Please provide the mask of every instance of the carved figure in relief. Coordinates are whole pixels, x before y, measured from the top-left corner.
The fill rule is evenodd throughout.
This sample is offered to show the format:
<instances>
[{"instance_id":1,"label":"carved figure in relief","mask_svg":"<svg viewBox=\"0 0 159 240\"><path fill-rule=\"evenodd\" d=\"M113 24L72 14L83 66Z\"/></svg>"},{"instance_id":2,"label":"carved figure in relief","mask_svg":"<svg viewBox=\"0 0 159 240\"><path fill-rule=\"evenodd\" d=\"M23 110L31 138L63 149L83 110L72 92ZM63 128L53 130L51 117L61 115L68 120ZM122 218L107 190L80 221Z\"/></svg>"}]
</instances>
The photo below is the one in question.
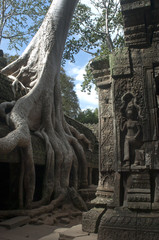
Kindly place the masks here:
<instances>
[{"instance_id":1,"label":"carved figure in relief","mask_svg":"<svg viewBox=\"0 0 159 240\"><path fill-rule=\"evenodd\" d=\"M135 165L140 165L138 158L135 158L135 150L138 149L141 144L140 144L139 140L141 133L141 126L139 120L139 116L138 109L135 103L134 98L132 98L127 104L125 108L125 114L124 112L125 118L123 115L121 125L120 127L121 131L125 133L124 140L124 147L123 151L124 153L123 155L124 167L128 167L129 166L133 163Z\"/></svg>"}]
</instances>

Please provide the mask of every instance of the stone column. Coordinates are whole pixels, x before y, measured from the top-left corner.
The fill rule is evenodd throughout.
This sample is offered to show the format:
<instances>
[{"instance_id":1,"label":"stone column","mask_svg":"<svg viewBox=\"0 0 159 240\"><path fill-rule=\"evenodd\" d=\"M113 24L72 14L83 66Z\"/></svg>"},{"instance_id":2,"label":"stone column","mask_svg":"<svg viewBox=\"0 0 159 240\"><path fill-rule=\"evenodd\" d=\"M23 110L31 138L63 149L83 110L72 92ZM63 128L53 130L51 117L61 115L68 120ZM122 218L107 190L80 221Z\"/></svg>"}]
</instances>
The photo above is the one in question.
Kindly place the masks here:
<instances>
[{"instance_id":1,"label":"stone column","mask_svg":"<svg viewBox=\"0 0 159 240\"><path fill-rule=\"evenodd\" d=\"M91 64L92 70L93 75L96 80L98 89L99 97L99 140L100 144L99 149L99 180L95 199L90 202L96 207L83 215L83 231L96 232L98 228L98 224L100 221L100 219L106 210L108 206L113 206L118 202L119 204L119 193L115 197L114 194L115 186L118 186L119 177L115 170L116 166L114 160L115 159L114 154L115 151L114 146L115 146L114 139L115 139L114 134L114 117L113 110L112 87L112 80L110 74L109 67L109 63L108 59L102 59L98 60L94 60Z\"/></svg>"}]
</instances>

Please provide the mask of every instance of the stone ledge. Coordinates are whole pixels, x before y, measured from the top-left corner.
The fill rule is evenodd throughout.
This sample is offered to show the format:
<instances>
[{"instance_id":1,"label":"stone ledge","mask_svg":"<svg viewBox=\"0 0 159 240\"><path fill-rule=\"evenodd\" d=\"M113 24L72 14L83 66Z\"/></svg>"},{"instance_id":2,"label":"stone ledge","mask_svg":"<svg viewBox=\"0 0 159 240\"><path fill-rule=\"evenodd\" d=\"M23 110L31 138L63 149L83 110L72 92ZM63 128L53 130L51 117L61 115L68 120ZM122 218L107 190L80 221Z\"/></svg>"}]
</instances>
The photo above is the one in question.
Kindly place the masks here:
<instances>
[{"instance_id":1,"label":"stone ledge","mask_svg":"<svg viewBox=\"0 0 159 240\"><path fill-rule=\"evenodd\" d=\"M0 222L0 226L7 227L5 228L11 229L24 225L30 222L30 217L26 216L19 216L17 217L16 217Z\"/></svg>"},{"instance_id":2,"label":"stone ledge","mask_svg":"<svg viewBox=\"0 0 159 240\"><path fill-rule=\"evenodd\" d=\"M88 236L88 233L82 231L82 225L80 224L75 226L74 226L69 229L65 231L60 233L60 235L59 240L68 240L73 239L79 237L84 237Z\"/></svg>"},{"instance_id":3,"label":"stone ledge","mask_svg":"<svg viewBox=\"0 0 159 240\"><path fill-rule=\"evenodd\" d=\"M151 5L151 1L149 0L139 0L137 1L132 1L129 3L122 4L122 10L123 12L127 11L131 11L137 9L145 8L146 7L150 7Z\"/></svg>"},{"instance_id":4,"label":"stone ledge","mask_svg":"<svg viewBox=\"0 0 159 240\"><path fill-rule=\"evenodd\" d=\"M72 239L75 240L97 240L97 234L90 234L89 236L79 237Z\"/></svg>"}]
</instances>

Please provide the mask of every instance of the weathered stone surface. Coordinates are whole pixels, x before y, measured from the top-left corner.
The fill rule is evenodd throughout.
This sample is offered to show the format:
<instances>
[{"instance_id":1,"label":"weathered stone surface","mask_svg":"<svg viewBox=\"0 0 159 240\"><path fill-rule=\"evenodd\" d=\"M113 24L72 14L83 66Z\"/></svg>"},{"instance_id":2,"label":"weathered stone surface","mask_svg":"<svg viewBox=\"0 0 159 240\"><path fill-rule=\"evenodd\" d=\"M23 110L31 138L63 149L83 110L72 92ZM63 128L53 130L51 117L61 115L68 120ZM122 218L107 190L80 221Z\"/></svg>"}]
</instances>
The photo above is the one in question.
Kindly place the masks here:
<instances>
[{"instance_id":1,"label":"weathered stone surface","mask_svg":"<svg viewBox=\"0 0 159 240\"><path fill-rule=\"evenodd\" d=\"M130 53L128 48L124 48L121 50L119 50L110 55L110 62L111 74L113 78L119 77L130 76L132 73L132 71L130 63Z\"/></svg>"},{"instance_id":2,"label":"weathered stone surface","mask_svg":"<svg viewBox=\"0 0 159 240\"><path fill-rule=\"evenodd\" d=\"M98 238L101 240L106 240L104 239L112 240L125 239L136 240L153 239L157 240L159 236L158 221L159 221L158 214L151 214L147 213L143 214L136 214L138 213L127 211L129 210L118 210L114 211L112 210L108 210L103 217L99 228L99 234Z\"/></svg>"},{"instance_id":3,"label":"weathered stone surface","mask_svg":"<svg viewBox=\"0 0 159 240\"><path fill-rule=\"evenodd\" d=\"M66 240L73 239L77 237L88 236L88 233L82 231L82 225L80 224L75 226L74 226L69 229L65 231L60 233L60 237L59 240Z\"/></svg>"},{"instance_id":4,"label":"weathered stone surface","mask_svg":"<svg viewBox=\"0 0 159 240\"><path fill-rule=\"evenodd\" d=\"M67 230L69 229L67 228L58 228L53 232L56 233L61 233L66 231Z\"/></svg>"},{"instance_id":5,"label":"weathered stone surface","mask_svg":"<svg viewBox=\"0 0 159 240\"><path fill-rule=\"evenodd\" d=\"M78 191L82 197L84 201L85 200L87 202L89 202L96 197L95 196L97 186L88 188L84 189L81 189Z\"/></svg>"},{"instance_id":6,"label":"weathered stone surface","mask_svg":"<svg viewBox=\"0 0 159 240\"><path fill-rule=\"evenodd\" d=\"M127 189L127 193L125 193L125 204L128 208L135 209L151 209L151 200L150 176L148 172L133 172L130 177L132 179L127 179L127 184L128 182Z\"/></svg>"},{"instance_id":7,"label":"weathered stone surface","mask_svg":"<svg viewBox=\"0 0 159 240\"><path fill-rule=\"evenodd\" d=\"M97 86L102 88L103 87L106 85L106 86L110 86L112 82L111 82L109 66L109 61L107 57L105 57L98 59L99 58L92 60L92 61L90 65L92 70L92 73L94 77L96 80Z\"/></svg>"},{"instance_id":8,"label":"weathered stone surface","mask_svg":"<svg viewBox=\"0 0 159 240\"><path fill-rule=\"evenodd\" d=\"M154 3L152 4L150 0L146 0L138 1L135 0L131 1L121 1L121 3L123 15L125 27L125 37L126 45L132 47L138 48L143 47L150 46L151 42L152 34L153 30L153 25L155 21L155 18L152 18L151 15L152 8L154 8Z\"/></svg>"},{"instance_id":9,"label":"weathered stone surface","mask_svg":"<svg viewBox=\"0 0 159 240\"><path fill-rule=\"evenodd\" d=\"M26 225L12 229L8 229L0 227L0 239L3 240L27 240L25 239L34 240L38 240L43 237L52 233L55 227L42 224L44 225L34 225L26 224ZM54 239L50 239L52 240L56 240L56 238Z\"/></svg>"},{"instance_id":10,"label":"weathered stone surface","mask_svg":"<svg viewBox=\"0 0 159 240\"><path fill-rule=\"evenodd\" d=\"M100 117L99 126L99 132L100 132L99 136L100 146L99 150L100 160L100 169L98 186L96 196L96 199L92 203L96 205L103 206L109 204L112 202L114 191L114 174L113 172L115 168L114 157L114 151L115 153L114 144L114 131L113 133L114 125L113 101L112 96L112 79L110 76L109 64L108 59L100 59L99 64L97 60L92 61L91 65L92 69L92 72L95 77L97 82L97 86L99 87L99 119ZM104 68L104 71L102 71L102 74L96 75L97 71L101 71L102 68Z\"/></svg>"},{"instance_id":11,"label":"weathered stone surface","mask_svg":"<svg viewBox=\"0 0 159 240\"><path fill-rule=\"evenodd\" d=\"M85 213L83 213L82 222L82 230L85 232L93 233L97 233L98 231L99 221L100 223L101 218L103 215L105 211L105 209L103 208L94 208L89 211Z\"/></svg>"},{"instance_id":12,"label":"weathered stone surface","mask_svg":"<svg viewBox=\"0 0 159 240\"><path fill-rule=\"evenodd\" d=\"M38 239L39 240L59 240L59 233L52 233L48 235Z\"/></svg>"},{"instance_id":13,"label":"weathered stone surface","mask_svg":"<svg viewBox=\"0 0 159 240\"><path fill-rule=\"evenodd\" d=\"M122 12L127 11L128 11L141 8L146 7L152 6L151 5L151 1L149 0L139 0L141 1L136 0L132 0L131 2L129 1L121 0L122 8Z\"/></svg>"},{"instance_id":14,"label":"weathered stone surface","mask_svg":"<svg viewBox=\"0 0 159 240\"><path fill-rule=\"evenodd\" d=\"M88 236L86 236L74 238L74 240L97 240L97 236L98 238L97 234L91 234Z\"/></svg>"},{"instance_id":15,"label":"weathered stone surface","mask_svg":"<svg viewBox=\"0 0 159 240\"><path fill-rule=\"evenodd\" d=\"M2 50L0 48L0 69L4 68L7 64L6 58L5 58Z\"/></svg>"},{"instance_id":16,"label":"weathered stone surface","mask_svg":"<svg viewBox=\"0 0 159 240\"><path fill-rule=\"evenodd\" d=\"M61 217L60 222L64 224L69 224L70 223L70 219L68 218L62 218Z\"/></svg>"},{"instance_id":17,"label":"weathered stone surface","mask_svg":"<svg viewBox=\"0 0 159 240\"><path fill-rule=\"evenodd\" d=\"M103 63L101 68L92 70L97 81L99 92L100 146L100 170L99 181L95 199L92 202L99 205L103 203L103 208L108 209L102 218L100 223L98 240L117 240L121 239L140 240L148 239L151 240L159 238L158 221L158 215L153 212L159 209L159 105L159 0L145 0L141 1L133 0L120 0L123 14L126 48L117 51L111 54L110 59L110 74L108 65L108 73ZM91 221L91 217L87 224Z\"/></svg>"},{"instance_id":18,"label":"weathered stone surface","mask_svg":"<svg viewBox=\"0 0 159 240\"><path fill-rule=\"evenodd\" d=\"M26 224L29 223L30 219L30 217L26 216L20 216L16 217L0 222L0 226L3 226L9 229L12 229Z\"/></svg>"}]
</instances>

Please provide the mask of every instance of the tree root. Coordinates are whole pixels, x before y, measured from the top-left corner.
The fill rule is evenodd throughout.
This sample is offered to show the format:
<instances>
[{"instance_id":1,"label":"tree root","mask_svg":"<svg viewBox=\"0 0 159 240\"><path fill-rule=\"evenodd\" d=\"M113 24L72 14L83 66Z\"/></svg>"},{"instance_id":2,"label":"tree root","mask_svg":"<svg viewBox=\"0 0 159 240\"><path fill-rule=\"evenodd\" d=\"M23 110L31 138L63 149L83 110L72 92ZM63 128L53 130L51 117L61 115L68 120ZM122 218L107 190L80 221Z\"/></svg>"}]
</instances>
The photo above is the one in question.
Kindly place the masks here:
<instances>
[{"instance_id":1,"label":"tree root","mask_svg":"<svg viewBox=\"0 0 159 240\"><path fill-rule=\"evenodd\" d=\"M61 193L58 197L58 198L51 201L48 205L42 206L38 208L34 209L27 209L9 210L1 210L0 213L0 217L2 218L6 218L18 216L29 216L32 218L36 216L42 215L42 214L51 212L55 209L63 204L63 203L67 200L65 199L69 197L73 204L76 208L82 211L87 211L88 209L85 203L81 197L73 187L67 189L67 193Z\"/></svg>"},{"instance_id":2,"label":"tree root","mask_svg":"<svg viewBox=\"0 0 159 240\"><path fill-rule=\"evenodd\" d=\"M72 134L76 139L80 140L85 144L88 146L88 150L92 152L92 148L91 143L85 136L84 134L80 134L74 127L69 125L70 130Z\"/></svg>"},{"instance_id":3,"label":"tree root","mask_svg":"<svg viewBox=\"0 0 159 240\"><path fill-rule=\"evenodd\" d=\"M76 207L82 211L88 211L87 205L86 204L83 200L82 198L76 190L72 187L73 188L69 188L68 193L69 191L69 195L75 207Z\"/></svg>"},{"instance_id":4,"label":"tree root","mask_svg":"<svg viewBox=\"0 0 159 240\"><path fill-rule=\"evenodd\" d=\"M8 124L14 130L6 136L0 139L0 153L10 153L14 148L19 147L22 149L22 164L20 181L19 190L19 203L21 208L23 205L23 182L24 184L25 200L24 204L25 208L39 207L41 205L49 203L52 195L56 198L49 205L30 210L24 210L0 211L1 216L29 215L30 217L51 211L63 202L68 192L77 197L72 197L72 201L78 201L84 210L86 207L78 195L76 195L74 190L68 190L70 186L78 187L78 174L81 173L80 177L81 185L86 187L88 185L87 172L87 163L82 143L88 146L88 149L91 150L91 144L85 136L72 127L69 126L64 119L63 115L61 99L60 78L61 59L68 30L73 12L78 0L71 1L69 0L53 0L47 15L38 32L32 40L24 53L14 62L2 69L2 73L12 76L14 91L20 88L24 91L26 87L33 87L30 91L16 102L9 116ZM31 140L30 131L36 132L39 136L45 140L46 145L47 157L43 182L42 200L32 203L35 187L35 173ZM4 115L6 113L1 105L0 112ZM70 174L73 173L72 183L70 185ZM21 82L20 87L17 80Z\"/></svg>"},{"instance_id":5,"label":"tree root","mask_svg":"<svg viewBox=\"0 0 159 240\"><path fill-rule=\"evenodd\" d=\"M28 209L8 210L4 210L0 211L0 217L2 218L6 218L18 216L28 216L33 217L38 216L42 214L51 212L56 208L62 205L62 204L65 200L65 194L61 194L57 199L51 201L50 204L46 205L47 206L42 206L38 208L29 210Z\"/></svg>"}]
</instances>

